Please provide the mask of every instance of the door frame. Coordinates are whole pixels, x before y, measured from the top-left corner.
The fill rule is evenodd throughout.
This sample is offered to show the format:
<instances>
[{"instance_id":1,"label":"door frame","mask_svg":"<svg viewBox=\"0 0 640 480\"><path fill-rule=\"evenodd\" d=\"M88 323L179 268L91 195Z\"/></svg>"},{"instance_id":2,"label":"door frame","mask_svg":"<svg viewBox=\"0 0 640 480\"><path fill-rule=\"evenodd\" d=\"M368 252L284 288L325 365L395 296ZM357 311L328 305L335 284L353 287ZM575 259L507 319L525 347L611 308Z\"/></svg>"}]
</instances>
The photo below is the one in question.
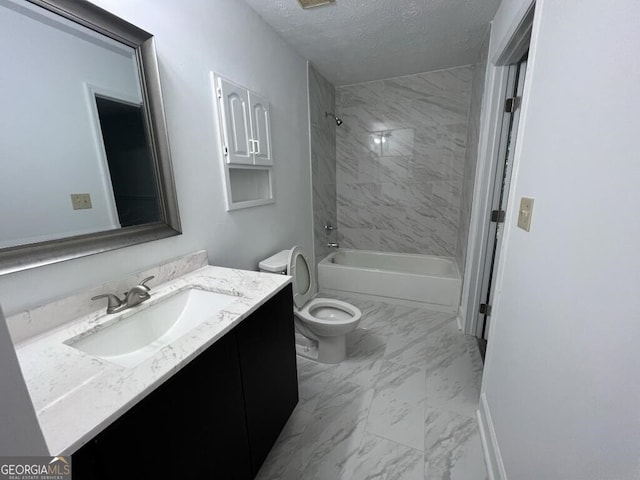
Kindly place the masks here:
<instances>
[{"instance_id":1,"label":"door frame","mask_svg":"<svg viewBox=\"0 0 640 480\"><path fill-rule=\"evenodd\" d=\"M111 225L113 229L121 228L117 206L115 199L115 193L111 179L109 166L100 119L99 113L96 101L96 97L101 97L138 107L142 107L142 100L128 93L122 92L87 82L84 82L85 97L89 115L89 122L93 135L94 144L96 151L105 201L105 206Z\"/></svg>"},{"instance_id":2,"label":"door frame","mask_svg":"<svg viewBox=\"0 0 640 480\"><path fill-rule=\"evenodd\" d=\"M459 315L464 333L475 336L478 326L478 311L481 300L482 281L490 222L487 217L495 185L496 169L499 160L500 141L504 110L504 101L508 87L509 67L521 60L530 43L535 7L535 1L526 4L520 16L521 20L513 26L513 32L507 36L509 40L496 51L491 48L495 39L492 31L489 49L499 53L488 59L482 106L479 145L466 256L466 262L464 267L463 288Z\"/></svg>"},{"instance_id":3,"label":"door frame","mask_svg":"<svg viewBox=\"0 0 640 480\"><path fill-rule=\"evenodd\" d=\"M508 200L511 181L511 175L518 135L520 107L516 107L509 111L504 110L499 134L499 146L495 165L490 204L484 220L488 223L487 236L485 241L486 249L483 253L482 276L480 291L480 301L492 308L495 279L499 262L504 226L504 220L494 221L488 218L493 211L502 211L504 216L508 205ZM516 102L520 102L523 97L523 87L526 76L527 59L522 59L516 64L512 64L507 67L508 76L505 97L502 103L506 105L507 98L516 98ZM481 313L478 308L475 336L487 340L491 313Z\"/></svg>"}]
</instances>

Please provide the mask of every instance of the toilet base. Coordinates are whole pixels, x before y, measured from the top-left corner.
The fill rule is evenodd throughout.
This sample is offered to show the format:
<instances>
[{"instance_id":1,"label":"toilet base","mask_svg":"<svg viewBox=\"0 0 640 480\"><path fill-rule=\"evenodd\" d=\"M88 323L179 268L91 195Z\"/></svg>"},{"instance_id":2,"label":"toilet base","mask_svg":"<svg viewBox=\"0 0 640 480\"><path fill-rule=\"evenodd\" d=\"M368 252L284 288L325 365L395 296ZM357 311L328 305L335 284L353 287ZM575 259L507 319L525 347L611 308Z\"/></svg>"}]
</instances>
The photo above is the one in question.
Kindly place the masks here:
<instances>
[{"instance_id":1,"label":"toilet base","mask_svg":"<svg viewBox=\"0 0 640 480\"><path fill-rule=\"evenodd\" d=\"M318 357L317 361L322 363L333 364L339 363L346 359L346 334L333 337L322 337L318 343Z\"/></svg>"},{"instance_id":2,"label":"toilet base","mask_svg":"<svg viewBox=\"0 0 640 480\"><path fill-rule=\"evenodd\" d=\"M341 362L346 359L346 335L342 335L331 337L318 337L318 339L310 339L300 331L296 331L296 353L301 356L321 363L332 364L336 364Z\"/></svg>"},{"instance_id":3,"label":"toilet base","mask_svg":"<svg viewBox=\"0 0 640 480\"><path fill-rule=\"evenodd\" d=\"M316 340L310 339L305 336L296 330L295 335L295 344L296 354L302 357L317 361L318 355L318 343Z\"/></svg>"}]
</instances>

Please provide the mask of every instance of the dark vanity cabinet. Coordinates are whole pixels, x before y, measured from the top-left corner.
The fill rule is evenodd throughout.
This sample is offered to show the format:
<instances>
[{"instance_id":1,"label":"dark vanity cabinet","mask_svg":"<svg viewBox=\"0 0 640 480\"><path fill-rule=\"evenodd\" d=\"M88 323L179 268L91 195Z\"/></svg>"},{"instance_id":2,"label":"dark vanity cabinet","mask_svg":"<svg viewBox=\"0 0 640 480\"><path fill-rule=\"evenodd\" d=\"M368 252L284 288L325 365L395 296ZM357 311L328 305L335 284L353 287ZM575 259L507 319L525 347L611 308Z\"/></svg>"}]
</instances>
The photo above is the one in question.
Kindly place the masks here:
<instances>
[{"instance_id":1,"label":"dark vanity cabinet","mask_svg":"<svg viewBox=\"0 0 640 480\"><path fill-rule=\"evenodd\" d=\"M298 401L291 287L287 286L236 327L193 360L75 453L72 457L73 478L103 480L153 478L162 479L207 478L237 480L254 478Z\"/></svg>"},{"instance_id":2,"label":"dark vanity cabinet","mask_svg":"<svg viewBox=\"0 0 640 480\"><path fill-rule=\"evenodd\" d=\"M243 381L244 401L253 471L254 476L264 461L285 423L298 401L297 375L293 318L293 306L291 288L289 285L281 295L274 297L261 308L257 315L250 316L236 328L241 371ZM292 312L284 322L285 312Z\"/></svg>"}]
</instances>

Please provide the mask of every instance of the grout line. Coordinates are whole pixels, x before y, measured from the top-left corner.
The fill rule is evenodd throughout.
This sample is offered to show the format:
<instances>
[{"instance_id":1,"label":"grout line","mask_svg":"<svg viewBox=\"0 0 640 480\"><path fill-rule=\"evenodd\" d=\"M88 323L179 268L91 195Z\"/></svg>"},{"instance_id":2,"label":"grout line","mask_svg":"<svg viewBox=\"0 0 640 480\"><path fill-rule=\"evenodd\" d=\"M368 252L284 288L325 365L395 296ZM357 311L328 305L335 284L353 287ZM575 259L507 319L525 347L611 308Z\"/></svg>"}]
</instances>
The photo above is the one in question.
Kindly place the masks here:
<instances>
[{"instance_id":1,"label":"grout line","mask_svg":"<svg viewBox=\"0 0 640 480\"><path fill-rule=\"evenodd\" d=\"M477 420L475 414L467 414L446 408L448 404L445 399L437 400L431 400L427 386L427 379L429 371L434 372L434 368L428 369L429 358L428 354L422 359L423 355L416 355L419 361L403 363L398 361L408 350L422 348L420 342L425 342L432 336L448 325L453 327L453 316L443 320L437 317L408 315L402 318L407 322L417 325L421 322L425 322L429 324L425 334L411 335L407 329L400 334L393 328L384 329L387 334L382 334L366 329L364 335L371 335L376 337L381 344L379 348L384 350L381 356L377 355L378 348L370 351L366 348L360 351L355 362L351 365L348 358L344 363L344 369L331 371L334 366L314 365L313 361L305 359L298 360L299 367L308 362L312 364L307 372L308 381L314 382L314 375L324 375L328 369L328 375L330 379L314 396L316 407L312 409L297 407L309 420L301 430L298 438L294 441L290 451L287 455L288 461L283 463L283 472L287 471L296 457L304 448L310 452L308 458L300 472L309 467L311 462L322 464L327 460L327 452L319 452L311 445L303 444L303 436L313 433L312 426L323 418L318 411L319 400L323 397L332 395L332 388L339 388L342 383L352 383L357 386L361 394L369 396L368 401L357 406L358 411L367 414L358 416L363 424L354 423L354 429L350 434L357 445L354 456L341 458L333 467L340 468L342 476L352 473L349 469L353 458L358 459L362 458L366 463L368 453L360 455L366 436L370 435L380 440L385 440L395 446L399 446L421 454L424 462L426 462L426 416L427 408L433 409L437 412L458 417ZM414 369L422 371L424 375L422 380L425 394L419 401L405 402L409 408L419 405L422 415L422 427L421 432L425 447L421 449L372 430L374 417L372 413L372 408L377 395L393 386L393 384L382 383L381 373L372 369L373 365L378 361L387 362L395 368ZM376 308L370 315L371 319L376 321L371 326L391 326L392 322L385 314L389 312L383 308ZM402 340L402 347L396 349L390 359L386 355L390 338L398 334ZM469 344L468 339L460 338L464 343L463 355L470 359L473 366L474 357L470 350L473 346ZM324 419L328 428L337 428L330 420ZM359 395L353 396L347 403L358 400ZM359 377L363 375L364 382L351 380ZM390 390L390 395L395 395L397 387ZM422 332L421 328L412 327L414 331ZM464 335L460 332L455 331L455 335ZM431 405L432 401L440 405ZM393 320L397 320L394 314Z\"/></svg>"}]
</instances>

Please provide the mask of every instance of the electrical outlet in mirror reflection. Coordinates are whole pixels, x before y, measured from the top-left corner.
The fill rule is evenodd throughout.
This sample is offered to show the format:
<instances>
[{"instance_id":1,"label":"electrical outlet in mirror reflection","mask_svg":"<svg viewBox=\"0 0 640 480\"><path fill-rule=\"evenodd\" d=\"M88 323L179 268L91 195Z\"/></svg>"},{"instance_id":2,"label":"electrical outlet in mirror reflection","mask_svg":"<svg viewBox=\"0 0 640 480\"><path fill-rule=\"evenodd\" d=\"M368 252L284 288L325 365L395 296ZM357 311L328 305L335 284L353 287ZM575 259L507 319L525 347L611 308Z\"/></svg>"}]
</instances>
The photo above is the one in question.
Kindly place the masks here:
<instances>
[{"instance_id":1,"label":"electrical outlet in mirror reflection","mask_svg":"<svg viewBox=\"0 0 640 480\"><path fill-rule=\"evenodd\" d=\"M90 194L71 194L71 199L72 205L74 210L85 209L91 209L92 207L91 199Z\"/></svg>"}]
</instances>

